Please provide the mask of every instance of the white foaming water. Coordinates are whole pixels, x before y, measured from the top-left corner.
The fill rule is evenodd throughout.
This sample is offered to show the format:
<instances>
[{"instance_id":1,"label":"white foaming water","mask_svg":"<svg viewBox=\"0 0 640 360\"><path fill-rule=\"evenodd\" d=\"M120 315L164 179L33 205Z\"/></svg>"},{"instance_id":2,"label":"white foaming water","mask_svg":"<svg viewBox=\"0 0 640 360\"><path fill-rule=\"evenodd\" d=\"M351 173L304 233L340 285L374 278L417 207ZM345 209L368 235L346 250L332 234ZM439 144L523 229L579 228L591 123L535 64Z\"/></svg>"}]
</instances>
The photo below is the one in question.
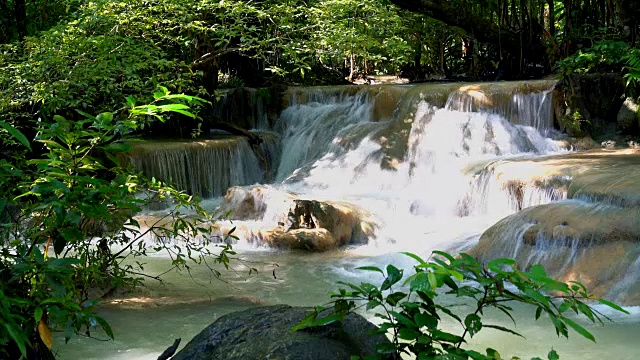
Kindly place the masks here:
<instances>
[{"instance_id":1,"label":"white foaming water","mask_svg":"<svg viewBox=\"0 0 640 360\"><path fill-rule=\"evenodd\" d=\"M361 123L369 121L371 110L371 101L364 95L360 95L339 99L335 97L324 98L317 93L312 93L317 100L306 104L294 104L283 111L275 128L282 132L282 155L276 178L277 181L281 181L294 174L295 170L320 158L334 149L349 130Z\"/></svg>"},{"instance_id":2,"label":"white foaming water","mask_svg":"<svg viewBox=\"0 0 640 360\"><path fill-rule=\"evenodd\" d=\"M295 103L283 111L276 126L282 133L282 155L276 177L277 183L265 191L285 193L300 199L349 202L369 212L368 221L374 221L379 227L367 246L359 249L363 253L442 248L468 248L482 231L499 219L524 207L546 203L566 196L564 192L551 188L525 186L516 193L492 174L476 173L467 170L480 164L488 164L497 159L526 156L538 156L562 151L557 142L544 136L533 126L513 124L500 113L519 113L528 107L526 99L530 99L537 111L524 122L521 115L517 120L544 129L550 122L550 93L516 94L506 110L480 111L442 109L432 106L419 98L406 100L414 103L412 123L403 128L398 126L408 115L396 112L396 119L376 122L372 120L373 98L362 91L352 96L336 95L335 89L330 92L314 91L308 94L309 102L304 104ZM263 217L251 221L251 227L274 228L287 210L287 202L256 199L265 209ZM403 158L392 168L382 166L384 157L395 150L405 148ZM396 143L389 146L378 140L405 131L406 135L396 138ZM450 96L449 107L453 105L457 92Z\"/></svg>"}]
</instances>

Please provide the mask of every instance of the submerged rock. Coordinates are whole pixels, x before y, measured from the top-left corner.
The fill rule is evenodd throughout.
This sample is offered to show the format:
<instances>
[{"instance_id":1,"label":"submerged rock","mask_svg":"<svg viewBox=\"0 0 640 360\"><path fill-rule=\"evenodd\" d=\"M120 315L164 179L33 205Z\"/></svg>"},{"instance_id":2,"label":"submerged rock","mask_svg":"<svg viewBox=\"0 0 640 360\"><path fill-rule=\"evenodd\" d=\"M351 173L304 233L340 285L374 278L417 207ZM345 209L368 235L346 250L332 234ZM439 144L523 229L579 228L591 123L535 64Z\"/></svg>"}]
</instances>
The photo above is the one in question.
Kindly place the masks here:
<instances>
[{"instance_id":1,"label":"submerged rock","mask_svg":"<svg viewBox=\"0 0 640 360\"><path fill-rule=\"evenodd\" d=\"M292 332L292 327L298 324L312 309L277 304L276 306L260 307L229 314L221 317L197 335L179 352L171 359L176 360L205 360L214 359L237 360L260 359L297 360L307 359L312 360L334 360L349 359L353 356L375 355L375 345L390 342L387 338L381 335L370 335L376 326L357 314L349 314L343 322Z\"/></svg>"}]
</instances>

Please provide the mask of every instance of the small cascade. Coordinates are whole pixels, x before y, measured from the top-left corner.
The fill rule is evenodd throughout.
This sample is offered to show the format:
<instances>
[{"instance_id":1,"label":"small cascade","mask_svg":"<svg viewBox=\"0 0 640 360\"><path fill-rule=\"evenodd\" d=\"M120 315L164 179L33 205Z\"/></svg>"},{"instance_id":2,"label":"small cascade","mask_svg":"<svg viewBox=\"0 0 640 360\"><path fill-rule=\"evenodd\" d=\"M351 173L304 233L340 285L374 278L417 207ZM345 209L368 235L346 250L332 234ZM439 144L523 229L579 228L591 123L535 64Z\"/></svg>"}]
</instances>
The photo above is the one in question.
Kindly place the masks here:
<instances>
[{"instance_id":1,"label":"small cascade","mask_svg":"<svg viewBox=\"0 0 640 360\"><path fill-rule=\"evenodd\" d=\"M524 83L520 86L509 86L505 88L505 83L488 83L463 86L449 95L445 108L449 110L468 112L477 112L497 114L507 119L514 124L533 127L544 134L552 128L551 114L552 110L552 90L555 85L556 81L542 81L538 82Z\"/></svg>"},{"instance_id":2,"label":"small cascade","mask_svg":"<svg viewBox=\"0 0 640 360\"><path fill-rule=\"evenodd\" d=\"M230 186L251 184L264 181L264 173L261 167L261 163L245 137L225 137L214 140L182 141L169 142L165 141L135 143L131 152L127 154L129 161L136 169L148 177L171 183L179 189L195 195L206 197L218 196L224 193Z\"/></svg>"},{"instance_id":3,"label":"small cascade","mask_svg":"<svg viewBox=\"0 0 640 360\"><path fill-rule=\"evenodd\" d=\"M269 183L273 181L276 175L276 172L278 168L281 154L281 149L280 138L278 134L273 132L259 132L260 139L262 140L259 144L255 145L253 149L260 162L261 168L265 175L262 182Z\"/></svg>"},{"instance_id":4,"label":"small cascade","mask_svg":"<svg viewBox=\"0 0 640 360\"><path fill-rule=\"evenodd\" d=\"M292 104L282 112L276 127L282 134L282 146L283 152L277 173L276 180L281 181L294 174L295 170L320 159L323 155L339 150L345 140L354 134L360 126L369 123L372 109L371 101L365 93L346 97L340 93L335 94L318 91L307 93L307 103L298 104L294 96Z\"/></svg>"},{"instance_id":5,"label":"small cascade","mask_svg":"<svg viewBox=\"0 0 640 360\"><path fill-rule=\"evenodd\" d=\"M561 149L556 142L543 136L533 127L513 124L499 114L479 112L467 112L445 109L439 109L421 101L418 106L415 119L409 136L407 158L410 165L410 172L414 194L419 194L412 206L412 212L424 214L445 213L463 216L491 213L497 215L507 215L524 207L524 189L519 193L512 187L504 185L497 191L479 191L484 177L480 176L480 184L463 171L472 163L485 162L492 159L517 156L524 154L547 154L557 152ZM508 202L516 204L511 207Z\"/></svg>"},{"instance_id":6,"label":"small cascade","mask_svg":"<svg viewBox=\"0 0 640 360\"><path fill-rule=\"evenodd\" d=\"M270 96L268 92L263 91L256 89L251 92L250 106L253 111L254 124L251 129L260 130L270 130L271 128L267 112L265 108L265 96Z\"/></svg>"},{"instance_id":7,"label":"small cascade","mask_svg":"<svg viewBox=\"0 0 640 360\"><path fill-rule=\"evenodd\" d=\"M457 211L460 216L468 216L485 214L490 211L497 215L506 216L526 208L566 199L568 195L568 188L571 181L571 177L555 175L543 178L535 177L508 178L496 169L493 163L483 168L480 172L473 175L473 180L470 187L463 200L458 203Z\"/></svg>"}]
</instances>

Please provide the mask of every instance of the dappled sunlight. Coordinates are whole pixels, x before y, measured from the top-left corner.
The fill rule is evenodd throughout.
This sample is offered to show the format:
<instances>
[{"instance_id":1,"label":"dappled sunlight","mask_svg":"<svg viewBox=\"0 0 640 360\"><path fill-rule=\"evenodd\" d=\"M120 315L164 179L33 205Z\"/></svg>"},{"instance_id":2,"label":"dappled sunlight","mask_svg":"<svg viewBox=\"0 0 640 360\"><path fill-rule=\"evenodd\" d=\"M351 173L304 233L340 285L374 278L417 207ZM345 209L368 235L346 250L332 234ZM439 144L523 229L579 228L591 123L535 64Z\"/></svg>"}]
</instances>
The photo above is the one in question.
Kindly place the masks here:
<instances>
[{"instance_id":1,"label":"dappled sunlight","mask_svg":"<svg viewBox=\"0 0 640 360\"><path fill-rule=\"evenodd\" d=\"M492 100L485 95L481 88L477 85L466 85L468 86L463 86L458 89L458 91L472 98L474 101L483 106L492 106L493 104Z\"/></svg>"}]
</instances>

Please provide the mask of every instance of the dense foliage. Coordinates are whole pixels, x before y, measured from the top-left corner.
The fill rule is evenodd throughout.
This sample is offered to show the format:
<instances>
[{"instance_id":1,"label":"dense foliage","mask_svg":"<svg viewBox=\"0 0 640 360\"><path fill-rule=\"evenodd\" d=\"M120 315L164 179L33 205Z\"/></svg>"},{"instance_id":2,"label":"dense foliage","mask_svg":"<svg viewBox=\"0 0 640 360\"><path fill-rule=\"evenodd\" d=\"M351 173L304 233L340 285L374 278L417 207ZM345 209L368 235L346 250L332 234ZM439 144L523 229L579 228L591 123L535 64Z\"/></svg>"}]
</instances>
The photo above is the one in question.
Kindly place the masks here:
<instances>
[{"instance_id":1,"label":"dense foliage","mask_svg":"<svg viewBox=\"0 0 640 360\"><path fill-rule=\"evenodd\" d=\"M455 258L446 253L437 251L428 262L412 253L404 253L419 262L414 267L415 272L402 281L404 277L403 270L389 264L385 271L377 267L367 266L358 269L379 273L383 282L379 285L368 283L356 284L341 282L346 287L332 294L331 308L319 307L293 329L324 325L342 319L348 312L363 308L368 311L376 311L375 316L383 320L375 332L382 334L390 334L392 342L388 344L381 344L377 350L381 354L387 354L399 360L405 354L421 359L462 359L482 360L501 359L499 352L490 348L483 354L466 347L467 340L485 328L505 332L518 336L522 335L507 327L485 322L482 317L491 308L503 313L514 322L512 303L528 304L534 308L536 321L544 314L550 319L558 336L568 337L569 327L586 338L595 342L593 335L576 321L572 314L582 315L591 322L602 322L603 315L588 305L586 301L596 301L614 309L626 313L624 309L606 300L594 298L580 282L563 283L549 278L541 265L534 265L526 271L519 269L513 259L494 259L485 266L464 252ZM443 317L448 317L460 325L460 333L448 329ZM450 306L452 299L465 300L470 307ZM547 355L549 360L559 359L554 350Z\"/></svg>"},{"instance_id":2,"label":"dense foliage","mask_svg":"<svg viewBox=\"0 0 640 360\"><path fill-rule=\"evenodd\" d=\"M622 52L636 46L638 26L638 6L629 0L613 2L574 0L488 0L480 2L453 1L353 0L222 1L148 0L124 1L102 0L94 2L67 0L53 3L39 0L2 0L0 4L0 24L5 24L0 47L0 119L23 130L34 126L21 124L39 118L49 122L53 115L75 116L75 108L91 113L112 111L125 96L136 95L143 102L159 82L174 92L213 97L216 89L226 85L260 86L273 83L333 83L376 73L403 74L415 79L439 78L488 79L540 76L554 68L563 74L601 70L618 71L623 69Z\"/></svg>"},{"instance_id":3,"label":"dense foliage","mask_svg":"<svg viewBox=\"0 0 640 360\"><path fill-rule=\"evenodd\" d=\"M151 104L139 106L131 97L127 99L128 105L122 111L101 113L95 116L82 112L79 120L73 121L58 115L53 117L53 123L43 123L33 145L21 132L1 121L0 126L11 133L11 137L3 137L3 145L19 147L0 161L0 302L0 358L7 358L45 358L51 345L51 330L63 330L66 339L80 333L91 336L94 327L101 327L109 337L114 337L108 324L93 312L102 297L120 288L137 286L145 275L143 265L134 259L151 251L167 251L174 267L186 267L188 258L197 262L211 260L225 264L229 262L230 247L208 246L218 239L212 235L212 219L191 196L156 181L144 179L119 163L118 154L130 149L126 143L133 131L168 112L178 112L190 116L188 103L201 103L201 98L170 94L166 88L160 88ZM152 224L140 224L133 218L147 203L169 198L175 203L174 210ZM29 155L36 149L44 147L41 157Z\"/></svg>"}]
</instances>

